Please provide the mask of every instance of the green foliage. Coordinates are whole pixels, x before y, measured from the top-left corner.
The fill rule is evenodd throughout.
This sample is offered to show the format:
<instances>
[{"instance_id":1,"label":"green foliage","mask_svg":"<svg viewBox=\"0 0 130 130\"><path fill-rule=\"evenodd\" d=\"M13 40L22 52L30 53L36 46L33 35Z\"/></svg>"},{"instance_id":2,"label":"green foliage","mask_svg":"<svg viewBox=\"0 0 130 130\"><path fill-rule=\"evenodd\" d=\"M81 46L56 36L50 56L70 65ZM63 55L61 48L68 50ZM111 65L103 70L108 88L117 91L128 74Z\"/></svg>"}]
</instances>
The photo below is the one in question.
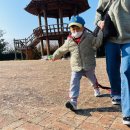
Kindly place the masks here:
<instances>
[{"instance_id":1,"label":"green foliage","mask_svg":"<svg viewBox=\"0 0 130 130\"><path fill-rule=\"evenodd\" d=\"M4 39L3 38L4 33L3 30L0 30L0 54L2 54L6 49L8 43L4 41L6 40Z\"/></svg>"}]
</instances>

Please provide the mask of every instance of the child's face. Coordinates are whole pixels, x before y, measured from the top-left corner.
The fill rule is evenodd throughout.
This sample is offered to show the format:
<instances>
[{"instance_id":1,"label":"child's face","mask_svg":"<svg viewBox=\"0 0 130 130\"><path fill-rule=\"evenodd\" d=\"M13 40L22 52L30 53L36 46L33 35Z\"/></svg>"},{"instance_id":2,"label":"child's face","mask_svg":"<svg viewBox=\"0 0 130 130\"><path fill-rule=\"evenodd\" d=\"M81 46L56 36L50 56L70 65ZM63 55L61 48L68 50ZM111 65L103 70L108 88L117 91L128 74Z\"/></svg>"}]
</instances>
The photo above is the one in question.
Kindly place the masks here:
<instances>
[{"instance_id":1,"label":"child's face","mask_svg":"<svg viewBox=\"0 0 130 130\"><path fill-rule=\"evenodd\" d=\"M81 28L77 26L74 25L70 27L70 31L71 33L78 32L82 32L83 31L83 27Z\"/></svg>"}]
</instances>

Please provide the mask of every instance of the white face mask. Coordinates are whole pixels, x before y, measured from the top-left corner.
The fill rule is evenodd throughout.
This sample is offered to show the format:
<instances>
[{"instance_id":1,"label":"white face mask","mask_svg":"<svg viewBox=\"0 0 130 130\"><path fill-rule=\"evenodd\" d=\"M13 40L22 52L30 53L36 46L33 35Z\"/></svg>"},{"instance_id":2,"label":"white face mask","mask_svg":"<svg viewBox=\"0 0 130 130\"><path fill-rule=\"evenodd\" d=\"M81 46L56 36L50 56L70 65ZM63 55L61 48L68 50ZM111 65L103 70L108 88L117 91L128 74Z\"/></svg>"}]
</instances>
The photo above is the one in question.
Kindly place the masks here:
<instances>
[{"instance_id":1,"label":"white face mask","mask_svg":"<svg viewBox=\"0 0 130 130\"><path fill-rule=\"evenodd\" d=\"M79 38L82 34L84 32L80 31L82 32L75 32L71 33L71 36L75 38Z\"/></svg>"}]
</instances>

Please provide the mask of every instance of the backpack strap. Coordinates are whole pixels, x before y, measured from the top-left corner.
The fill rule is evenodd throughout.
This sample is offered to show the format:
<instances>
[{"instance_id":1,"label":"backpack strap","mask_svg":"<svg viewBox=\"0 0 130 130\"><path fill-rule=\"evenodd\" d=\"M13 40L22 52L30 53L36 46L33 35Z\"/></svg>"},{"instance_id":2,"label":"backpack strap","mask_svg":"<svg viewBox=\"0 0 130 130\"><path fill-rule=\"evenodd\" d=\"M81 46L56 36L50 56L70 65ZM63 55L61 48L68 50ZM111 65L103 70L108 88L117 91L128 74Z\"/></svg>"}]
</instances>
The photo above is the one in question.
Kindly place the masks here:
<instances>
[{"instance_id":1,"label":"backpack strap","mask_svg":"<svg viewBox=\"0 0 130 130\"><path fill-rule=\"evenodd\" d=\"M93 34L93 33L94 32L89 29L85 27L84 26L85 30L87 30L89 32Z\"/></svg>"}]
</instances>

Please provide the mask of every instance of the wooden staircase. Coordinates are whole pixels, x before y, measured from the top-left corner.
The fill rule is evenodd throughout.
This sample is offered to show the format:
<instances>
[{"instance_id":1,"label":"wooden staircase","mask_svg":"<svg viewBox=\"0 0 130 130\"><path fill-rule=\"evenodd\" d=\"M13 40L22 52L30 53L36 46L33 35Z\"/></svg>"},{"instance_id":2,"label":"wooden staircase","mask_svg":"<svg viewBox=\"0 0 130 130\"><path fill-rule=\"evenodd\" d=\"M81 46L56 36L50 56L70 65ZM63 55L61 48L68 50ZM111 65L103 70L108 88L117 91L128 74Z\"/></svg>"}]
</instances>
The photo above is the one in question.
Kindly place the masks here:
<instances>
[{"instance_id":1,"label":"wooden staircase","mask_svg":"<svg viewBox=\"0 0 130 130\"><path fill-rule=\"evenodd\" d=\"M35 55L37 50L36 45L42 40L46 40L47 36L49 39L50 40L59 40L63 35L65 39L69 33L69 31L68 24L64 23L65 24L60 25L62 24L57 25L57 24L48 25L46 28L46 26L42 26L37 28L33 30L33 32L28 38L22 39L14 39L14 43L15 53L16 51L15 55L15 59L17 59L17 52L20 52L21 53L21 57L23 60L22 56L23 58L22 54L24 54L26 57L26 59L36 59Z\"/></svg>"},{"instance_id":2,"label":"wooden staircase","mask_svg":"<svg viewBox=\"0 0 130 130\"><path fill-rule=\"evenodd\" d=\"M14 39L14 44L15 52L20 52L21 54L21 59L23 59L23 55L22 57L23 53L26 57L26 59L35 59L35 54L34 53L36 50L36 46L40 41L40 39L35 36L33 32L28 38L22 39L16 39L18 40ZM15 56L15 59L18 59L16 57L18 56Z\"/></svg>"}]
</instances>

